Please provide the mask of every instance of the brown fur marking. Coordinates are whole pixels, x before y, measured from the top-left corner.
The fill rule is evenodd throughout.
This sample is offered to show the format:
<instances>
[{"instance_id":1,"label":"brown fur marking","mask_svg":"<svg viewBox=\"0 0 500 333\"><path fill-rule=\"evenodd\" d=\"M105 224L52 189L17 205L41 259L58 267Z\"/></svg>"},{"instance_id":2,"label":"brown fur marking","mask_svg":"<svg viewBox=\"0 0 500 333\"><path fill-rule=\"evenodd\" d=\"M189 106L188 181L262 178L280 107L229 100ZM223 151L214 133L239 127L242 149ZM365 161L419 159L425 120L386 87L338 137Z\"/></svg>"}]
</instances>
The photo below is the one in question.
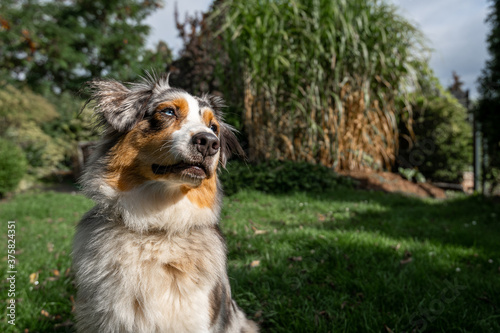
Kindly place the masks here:
<instances>
[{"instance_id":1,"label":"brown fur marking","mask_svg":"<svg viewBox=\"0 0 500 333\"><path fill-rule=\"evenodd\" d=\"M157 111L170 107L174 108L178 113L178 117L182 119L184 119L187 115L189 111L189 106L187 101L183 98L179 98L172 101L171 101L160 103L156 109Z\"/></svg>"},{"instance_id":2,"label":"brown fur marking","mask_svg":"<svg viewBox=\"0 0 500 333\"><path fill-rule=\"evenodd\" d=\"M121 191L128 191L140 185L149 180L162 179L168 178L169 175L157 175L152 172L151 167L153 163L166 164L172 161L156 161L153 158L158 150L172 134L176 130L180 127L179 121L158 132L145 134L144 130L147 129L148 121L141 121L138 125L124 136L120 140L111 150L111 159L108 168L107 181L109 185ZM163 117L160 115L153 115L157 117Z\"/></svg>"},{"instance_id":3,"label":"brown fur marking","mask_svg":"<svg viewBox=\"0 0 500 333\"><path fill-rule=\"evenodd\" d=\"M189 200L196 205L201 208L208 208L212 207L215 203L217 187L216 180L216 176L210 177L212 178L204 179L199 187L195 188L191 188L187 186L182 186L181 191L186 194Z\"/></svg>"},{"instance_id":4,"label":"brown fur marking","mask_svg":"<svg viewBox=\"0 0 500 333\"><path fill-rule=\"evenodd\" d=\"M203 121L207 126L212 126L210 125L215 124L217 127L216 135L219 135L220 131L220 125L216 119L215 116L211 110L207 109L203 112L203 113L202 117Z\"/></svg>"},{"instance_id":5,"label":"brown fur marking","mask_svg":"<svg viewBox=\"0 0 500 333\"><path fill-rule=\"evenodd\" d=\"M134 309L134 311L135 315L142 319L144 318L144 313L142 308L141 301L137 298L136 298L133 305Z\"/></svg>"},{"instance_id":6,"label":"brown fur marking","mask_svg":"<svg viewBox=\"0 0 500 333\"><path fill-rule=\"evenodd\" d=\"M161 265L163 269L167 274L168 276L172 276L175 278L179 278L185 275L185 272L176 265L172 263L165 263Z\"/></svg>"},{"instance_id":7,"label":"brown fur marking","mask_svg":"<svg viewBox=\"0 0 500 333\"><path fill-rule=\"evenodd\" d=\"M210 304L210 324L211 326L215 325L215 324L220 312L222 303L222 286L220 282L218 282L214 288L213 288L209 298Z\"/></svg>"}]
</instances>

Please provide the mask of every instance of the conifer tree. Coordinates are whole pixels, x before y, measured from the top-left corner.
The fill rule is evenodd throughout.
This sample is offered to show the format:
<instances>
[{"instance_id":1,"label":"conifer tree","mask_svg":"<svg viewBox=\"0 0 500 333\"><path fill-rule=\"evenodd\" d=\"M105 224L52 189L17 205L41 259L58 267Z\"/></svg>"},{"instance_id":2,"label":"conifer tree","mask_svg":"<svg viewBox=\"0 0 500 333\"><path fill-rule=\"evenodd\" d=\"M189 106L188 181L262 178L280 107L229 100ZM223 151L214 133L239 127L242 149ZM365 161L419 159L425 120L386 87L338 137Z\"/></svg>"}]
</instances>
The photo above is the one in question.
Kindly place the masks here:
<instances>
[{"instance_id":1,"label":"conifer tree","mask_svg":"<svg viewBox=\"0 0 500 333\"><path fill-rule=\"evenodd\" d=\"M479 90L480 96L476 110L476 118L480 123L483 134L486 144L486 151L488 155L485 175L494 185L499 182L500 174L500 133L499 129L500 123L500 0L492 0L491 11L487 20L491 27L491 31L487 39L490 58L487 62L479 79Z\"/></svg>"},{"instance_id":2,"label":"conifer tree","mask_svg":"<svg viewBox=\"0 0 500 333\"><path fill-rule=\"evenodd\" d=\"M34 90L38 92L72 90L78 90L82 82L94 77L109 75L121 80L129 80L140 74L144 66L141 62L144 58L153 59L145 50L145 41L150 29L143 20L161 5L161 0L110 0L106 1L84 0L1 0L0 5L0 75L5 80L24 81Z\"/></svg>"}]
</instances>

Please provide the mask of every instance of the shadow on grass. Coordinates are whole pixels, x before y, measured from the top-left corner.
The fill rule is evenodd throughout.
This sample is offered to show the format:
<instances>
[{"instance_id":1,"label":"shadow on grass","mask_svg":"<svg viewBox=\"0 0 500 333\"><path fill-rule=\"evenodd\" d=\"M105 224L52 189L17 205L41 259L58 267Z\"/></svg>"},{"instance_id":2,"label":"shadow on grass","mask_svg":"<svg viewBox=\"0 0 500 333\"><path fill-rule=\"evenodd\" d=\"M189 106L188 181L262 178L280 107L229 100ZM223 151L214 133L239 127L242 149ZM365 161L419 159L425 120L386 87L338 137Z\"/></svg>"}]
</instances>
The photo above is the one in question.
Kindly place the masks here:
<instances>
[{"instance_id":1,"label":"shadow on grass","mask_svg":"<svg viewBox=\"0 0 500 333\"><path fill-rule=\"evenodd\" d=\"M410 239L477 248L484 251L498 253L499 249L498 244L500 237L500 205L482 196L460 196L456 198L446 200L426 199L392 193L352 190L343 190L321 193L304 193L307 199L325 204L336 202L336 207L329 211L318 211L315 219L286 225L290 227L298 227L306 223L308 228L316 228L320 230L341 230L364 231L380 233L395 239ZM272 221L271 225L278 226L284 225L279 221ZM285 194L278 197L286 198Z\"/></svg>"},{"instance_id":2,"label":"shadow on grass","mask_svg":"<svg viewBox=\"0 0 500 333\"><path fill-rule=\"evenodd\" d=\"M294 197L296 202L278 207L257 195L250 198L265 206L263 210L254 209L244 216L252 218L251 224L267 232L261 233L228 228L230 267L235 297L251 317L259 321L265 332L388 331L410 331L417 329L428 331L498 331L500 314L500 250L498 244L500 226L495 217L500 215L500 207L480 197L462 197L445 201L429 200L384 193L342 190L325 193L307 193L275 196L282 202ZM282 210L280 219L268 213L271 209ZM251 268L247 264L259 259L259 266Z\"/></svg>"}]
</instances>

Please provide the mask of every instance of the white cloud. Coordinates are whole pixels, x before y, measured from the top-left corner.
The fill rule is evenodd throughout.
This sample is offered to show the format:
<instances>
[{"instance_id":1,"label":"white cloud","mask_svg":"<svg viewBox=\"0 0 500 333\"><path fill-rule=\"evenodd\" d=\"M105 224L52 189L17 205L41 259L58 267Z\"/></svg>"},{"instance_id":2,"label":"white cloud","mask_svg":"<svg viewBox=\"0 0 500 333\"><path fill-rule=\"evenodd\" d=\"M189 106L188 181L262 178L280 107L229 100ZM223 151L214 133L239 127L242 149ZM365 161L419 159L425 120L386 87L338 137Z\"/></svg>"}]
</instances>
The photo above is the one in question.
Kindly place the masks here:
<instances>
[{"instance_id":1,"label":"white cloud","mask_svg":"<svg viewBox=\"0 0 500 333\"><path fill-rule=\"evenodd\" d=\"M418 1L406 0L392 0L392 2L400 8L399 12L405 17L417 25L429 40L431 48L434 50L430 61L431 66L442 83L445 87L452 83L452 71L456 71L464 83L464 89L470 89L472 97L477 97L476 82L488 56L487 50L486 37L489 32L489 28L485 22L489 9L488 0L422 0Z\"/></svg>"}]
</instances>

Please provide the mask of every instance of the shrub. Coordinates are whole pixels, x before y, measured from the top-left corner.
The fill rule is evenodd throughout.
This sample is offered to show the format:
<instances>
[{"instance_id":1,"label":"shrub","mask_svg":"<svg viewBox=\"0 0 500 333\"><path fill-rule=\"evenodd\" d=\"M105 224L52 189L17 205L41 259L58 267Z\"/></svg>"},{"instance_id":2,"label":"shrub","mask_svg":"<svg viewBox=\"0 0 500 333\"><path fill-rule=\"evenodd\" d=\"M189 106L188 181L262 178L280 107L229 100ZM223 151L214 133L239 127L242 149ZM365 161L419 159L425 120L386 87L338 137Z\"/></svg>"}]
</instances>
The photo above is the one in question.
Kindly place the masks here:
<instances>
[{"instance_id":1,"label":"shrub","mask_svg":"<svg viewBox=\"0 0 500 333\"><path fill-rule=\"evenodd\" d=\"M15 190L26 171L27 162L22 150L13 143L0 137L0 197L13 190Z\"/></svg>"},{"instance_id":2,"label":"shrub","mask_svg":"<svg viewBox=\"0 0 500 333\"><path fill-rule=\"evenodd\" d=\"M46 98L34 93L28 89L18 89L10 85L6 85L0 88L0 133L4 133L8 127L16 127L25 122L30 121L40 125L54 120L59 117L55 107Z\"/></svg>"},{"instance_id":3,"label":"shrub","mask_svg":"<svg viewBox=\"0 0 500 333\"><path fill-rule=\"evenodd\" d=\"M5 134L6 137L15 142L23 149L25 156L29 164L28 172L38 178L47 176L57 169L59 169L64 161L68 147L71 143L61 140L55 139L43 132L41 128L34 123L29 121L24 123L18 127L10 127Z\"/></svg>"},{"instance_id":4,"label":"shrub","mask_svg":"<svg viewBox=\"0 0 500 333\"><path fill-rule=\"evenodd\" d=\"M59 117L42 125L43 131L54 138L63 140L66 142L70 142L75 143L79 141L89 141L96 140L98 136L98 132L94 125L93 112L91 108L81 109L85 102L86 101L79 96L69 92L64 92L59 95L47 95L47 99L54 105L56 106Z\"/></svg>"},{"instance_id":5,"label":"shrub","mask_svg":"<svg viewBox=\"0 0 500 333\"><path fill-rule=\"evenodd\" d=\"M272 160L258 164L248 164L238 161L234 161L229 164L226 170L221 171L220 176L225 194L231 195L242 189L253 189L264 192L271 193L283 193L297 191L322 191L331 188L342 186L351 186L351 180L347 178L339 176L331 169L320 165L315 165L304 162L297 162Z\"/></svg>"},{"instance_id":6,"label":"shrub","mask_svg":"<svg viewBox=\"0 0 500 333\"><path fill-rule=\"evenodd\" d=\"M414 118L413 130L415 139L409 145L407 140L402 139L400 145L400 153L398 159L399 165L404 168L417 168L425 177L435 181L457 182L461 180L463 172L472 164L472 132L471 127L467 120L467 113L465 108L448 92L441 87L438 82L431 82L432 88L426 94L419 97L413 106Z\"/></svg>"},{"instance_id":7,"label":"shrub","mask_svg":"<svg viewBox=\"0 0 500 333\"><path fill-rule=\"evenodd\" d=\"M28 165L27 172L38 178L45 177L57 170L70 168L71 159L75 153L76 142L82 140L91 140L96 136L91 124L91 110L79 112L84 101L69 93L63 93L57 96L52 94L45 97L34 93L27 88L19 89L7 84L0 88L0 136L16 143L24 152Z\"/></svg>"}]
</instances>

